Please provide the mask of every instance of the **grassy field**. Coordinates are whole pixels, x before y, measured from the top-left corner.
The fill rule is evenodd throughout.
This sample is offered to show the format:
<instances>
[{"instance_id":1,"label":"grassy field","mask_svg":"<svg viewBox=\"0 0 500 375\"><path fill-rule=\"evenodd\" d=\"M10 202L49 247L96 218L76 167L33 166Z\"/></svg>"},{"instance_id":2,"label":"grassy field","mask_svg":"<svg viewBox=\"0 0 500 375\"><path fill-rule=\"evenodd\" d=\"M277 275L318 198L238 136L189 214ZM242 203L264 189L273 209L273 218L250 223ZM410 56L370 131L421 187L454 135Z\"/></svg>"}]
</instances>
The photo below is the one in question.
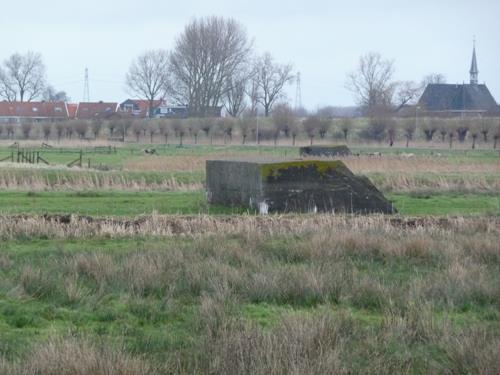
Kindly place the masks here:
<instances>
[{"instance_id":1,"label":"grassy field","mask_svg":"<svg viewBox=\"0 0 500 375\"><path fill-rule=\"evenodd\" d=\"M70 214L98 216L130 216L155 213L162 214L178 214L185 215L208 214L226 214L255 213L244 208L207 205L204 191L148 192L127 192L117 191L33 192L0 191L0 214ZM386 196L392 201L399 214L404 215L500 215L500 193L466 194L401 193L391 193Z\"/></svg>"},{"instance_id":2,"label":"grassy field","mask_svg":"<svg viewBox=\"0 0 500 375\"><path fill-rule=\"evenodd\" d=\"M89 358L104 366L127 369L124 373L225 373L384 372L495 372L500 369L497 355L500 345L500 271L500 249L498 243L499 228L479 219L451 222L445 227L428 225L418 230L388 226L384 218L341 220L333 227L330 219L321 220L294 234L272 234L275 223L266 225L267 231L254 231L250 219L239 218L238 231L198 235L150 236L145 228L142 236L110 238L47 239L33 236L29 239L13 238L1 242L0 283L1 369L8 373L34 368L43 374L63 366L77 366L91 372L97 369ZM295 226L303 219L295 217Z\"/></svg>"},{"instance_id":3,"label":"grassy field","mask_svg":"<svg viewBox=\"0 0 500 375\"><path fill-rule=\"evenodd\" d=\"M174 146L125 144L109 154L97 153L88 144L83 155L83 168L66 167L84 145L68 145L45 154L52 166L31 166L0 162L0 374L155 374L454 373L500 373L500 319L500 158L492 150L448 150L435 143L432 148L391 148L363 145L351 147L357 155L343 160L356 173L366 174L393 203L399 213L393 216L309 215L258 215L243 208L206 205L204 161L222 157L297 157L298 149L286 146ZM0 159L11 154L9 149L0 145ZM145 155L143 149L155 147L158 155ZM368 155L380 151L382 156Z\"/></svg>"}]
</instances>

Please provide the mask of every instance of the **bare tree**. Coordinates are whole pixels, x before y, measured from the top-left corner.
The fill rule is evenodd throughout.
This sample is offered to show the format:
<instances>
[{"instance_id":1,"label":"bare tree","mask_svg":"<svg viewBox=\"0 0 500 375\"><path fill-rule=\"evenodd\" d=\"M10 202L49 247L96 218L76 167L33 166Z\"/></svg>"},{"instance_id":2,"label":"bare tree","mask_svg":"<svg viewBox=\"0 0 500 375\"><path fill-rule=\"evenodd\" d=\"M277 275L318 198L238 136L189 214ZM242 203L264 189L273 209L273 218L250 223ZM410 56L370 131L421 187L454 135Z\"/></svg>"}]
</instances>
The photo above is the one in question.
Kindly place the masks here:
<instances>
[{"instance_id":1,"label":"bare tree","mask_svg":"<svg viewBox=\"0 0 500 375\"><path fill-rule=\"evenodd\" d=\"M141 123L137 121L134 121L132 127L132 131L136 138L136 142L138 143L140 139L140 137L143 131L143 128Z\"/></svg>"},{"instance_id":2,"label":"bare tree","mask_svg":"<svg viewBox=\"0 0 500 375\"><path fill-rule=\"evenodd\" d=\"M309 116L304 120L302 124L305 131L310 140L310 145L314 144L313 143L313 139L316 135L320 126L321 122L320 118L316 116Z\"/></svg>"},{"instance_id":3,"label":"bare tree","mask_svg":"<svg viewBox=\"0 0 500 375\"><path fill-rule=\"evenodd\" d=\"M42 130L45 141L48 141L51 133L52 131L52 125L48 122L44 122L42 126Z\"/></svg>"},{"instance_id":4,"label":"bare tree","mask_svg":"<svg viewBox=\"0 0 500 375\"><path fill-rule=\"evenodd\" d=\"M45 73L45 68L40 53L29 52L24 55L17 53L10 56L4 63L4 69L0 70L0 95L5 99L11 101L19 100L20 101L30 101L41 95L46 84Z\"/></svg>"},{"instance_id":5,"label":"bare tree","mask_svg":"<svg viewBox=\"0 0 500 375\"><path fill-rule=\"evenodd\" d=\"M489 134L491 129L492 131L495 125L495 121L493 119L489 118L485 118L483 117L480 121L480 133L482 134L483 138L483 142L486 143L488 142L488 132Z\"/></svg>"},{"instance_id":6,"label":"bare tree","mask_svg":"<svg viewBox=\"0 0 500 375\"><path fill-rule=\"evenodd\" d=\"M429 118L424 118L419 120L420 125L418 126L421 128L427 142L431 142L433 139L434 135L438 130L440 126L440 122L443 120L433 117Z\"/></svg>"},{"instance_id":7,"label":"bare tree","mask_svg":"<svg viewBox=\"0 0 500 375\"><path fill-rule=\"evenodd\" d=\"M245 144L248 137L256 127L256 121L254 117L248 116L244 116L240 118L238 123L242 139L242 144Z\"/></svg>"},{"instance_id":8,"label":"bare tree","mask_svg":"<svg viewBox=\"0 0 500 375\"><path fill-rule=\"evenodd\" d=\"M14 88L14 84L11 78L3 69L0 65L0 97L10 102L15 101L16 101L17 92Z\"/></svg>"},{"instance_id":9,"label":"bare tree","mask_svg":"<svg viewBox=\"0 0 500 375\"><path fill-rule=\"evenodd\" d=\"M55 89L52 85L48 85L44 90L41 96L44 101L49 102L67 102L71 100L65 91L59 91Z\"/></svg>"},{"instance_id":10,"label":"bare tree","mask_svg":"<svg viewBox=\"0 0 500 375\"><path fill-rule=\"evenodd\" d=\"M8 123L5 127L6 133L7 131L7 136L9 139L13 139L15 134L16 129L14 125L12 123Z\"/></svg>"},{"instance_id":11,"label":"bare tree","mask_svg":"<svg viewBox=\"0 0 500 375\"><path fill-rule=\"evenodd\" d=\"M429 84L442 84L446 83L446 78L443 74L437 73L432 73L427 75L423 78L421 82L421 86L424 88Z\"/></svg>"},{"instance_id":12,"label":"bare tree","mask_svg":"<svg viewBox=\"0 0 500 375\"><path fill-rule=\"evenodd\" d=\"M31 122L23 122L21 125L21 131L25 139L29 139L29 137L33 128L33 126Z\"/></svg>"},{"instance_id":13,"label":"bare tree","mask_svg":"<svg viewBox=\"0 0 500 375\"><path fill-rule=\"evenodd\" d=\"M194 144L198 144L198 136L200 132L203 125L202 119L198 118L191 118L193 119L189 119L185 120L189 134L193 137Z\"/></svg>"},{"instance_id":14,"label":"bare tree","mask_svg":"<svg viewBox=\"0 0 500 375\"><path fill-rule=\"evenodd\" d=\"M266 53L256 62L255 71L254 82L256 90L256 101L264 107L264 114L266 117L270 115L273 105L284 96L283 90L286 84L292 83L295 77L292 73L292 64L278 64L274 62L270 53Z\"/></svg>"},{"instance_id":15,"label":"bare tree","mask_svg":"<svg viewBox=\"0 0 500 375\"><path fill-rule=\"evenodd\" d=\"M370 115L380 107L387 107L391 106L392 97L394 93L395 85L393 81L394 69L394 62L391 60L384 60L380 54L375 52L370 52L360 57L356 71L349 73L347 79L346 86L354 95L359 105L363 108L364 112Z\"/></svg>"},{"instance_id":16,"label":"bare tree","mask_svg":"<svg viewBox=\"0 0 500 375\"><path fill-rule=\"evenodd\" d=\"M423 87L415 82L411 81L403 81L394 83L394 104L396 112L403 107L408 104L413 104L420 96L423 90Z\"/></svg>"},{"instance_id":17,"label":"bare tree","mask_svg":"<svg viewBox=\"0 0 500 375\"><path fill-rule=\"evenodd\" d=\"M406 147L408 148L409 147L409 143L412 139L413 140L416 129L416 120L414 116L413 118L409 117L411 118L406 118L402 120L402 124L404 133L406 140Z\"/></svg>"},{"instance_id":18,"label":"bare tree","mask_svg":"<svg viewBox=\"0 0 500 375\"><path fill-rule=\"evenodd\" d=\"M158 130L160 135L164 138L165 142L165 144L168 144L168 139L170 132L170 120L160 119L157 124Z\"/></svg>"},{"instance_id":19,"label":"bare tree","mask_svg":"<svg viewBox=\"0 0 500 375\"><path fill-rule=\"evenodd\" d=\"M251 117L256 117L258 114L258 107L259 103L258 100L259 88L257 83L257 79L255 79L255 75L254 75L250 81L248 85L246 93L250 101L250 105L249 107L243 114L247 116L248 117L253 116ZM255 74L255 70L254 73Z\"/></svg>"},{"instance_id":20,"label":"bare tree","mask_svg":"<svg viewBox=\"0 0 500 375\"><path fill-rule=\"evenodd\" d=\"M496 149L497 147L498 140L500 139L500 123L496 125L496 126L493 130L493 140L494 140L493 144L493 148Z\"/></svg>"},{"instance_id":21,"label":"bare tree","mask_svg":"<svg viewBox=\"0 0 500 375\"><path fill-rule=\"evenodd\" d=\"M83 139L86 135L88 129L88 125L87 121L83 120L77 120L72 124L73 126L73 128L77 135L78 135L79 139Z\"/></svg>"},{"instance_id":22,"label":"bare tree","mask_svg":"<svg viewBox=\"0 0 500 375\"><path fill-rule=\"evenodd\" d=\"M321 139L324 139L329 130L331 129L332 123L330 119L320 118L321 121L320 122L318 130L318 133Z\"/></svg>"},{"instance_id":23,"label":"bare tree","mask_svg":"<svg viewBox=\"0 0 500 375\"><path fill-rule=\"evenodd\" d=\"M192 114L204 117L208 114L210 107L218 107L231 87L230 81L235 79L247 63L251 50L251 44L248 39L245 29L233 19L213 16L207 18L195 19L186 26L183 32L178 38L174 49L170 57L170 66L172 73L172 84L170 88L170 93L177 101L188 104Z\"/></svg>"},{"instance_id":24,"label":"bare tree","mask_svg":"<svg viewBox=\"0 0 500 375\"><path fill-rule=\"evenodd\" d=\"M248 78L246 77L241 77L234 79L228 79L228 86L229 86L225 95L224 106L226 110L229 115L234 117L238 117L246 110L247 106L245 100L247 90Z\"/></svg>"},{"instance_id":25,"label":"bare tree","mask_svg":"<svg viewBox=\"0 0 500 375\"><path fill-rule=\"evenodd\" d=\"M63 122L57 122L54 127L55 127L57 138L59 143L64 133L66 126L67 125Z\"/></svg>"},{"instance_id":26,"label":"bare tree","mask_svg":"<svg viewBox=\"0 0 500 375\"><path fill-rule=\"evenodd\" d=\"M224 118L222 122L221 121L223 135L224 139L224 144L226 144L228 139L230 144L232 142L233 128L234 130L236 124L236 120L232 118Z\"/></svg>"},{"instance_id":27,"label":"bare tree","mask_svg":"<svg viewBox=\"0 0 500 375\"><path fill-rule=\"evenodd\" d=\"M186 132L184 121L180 119L172 119L172 127L175 133L175 135L179 137L179 146L182 146L183 144L183 138Z\"/></svg>"},{"instance_id":28,"label":"bare tree","mask_svg":"<svg viewBox=\"0 0 500 375\"><path fill-rule=\"evenodd\" d=\"M147 127L147 131L150 137L150 143L153 144L154 142L154 137L157 133L159 130L159 129L156 122L152 121L149 121L146 125Z\"/></svg>"},{"instance_id":29,"label":"bare tree","mask_svg":"<svg viewBox=\"0 0 500 375\"><path fill-rule=\"evenodd\" d=\"M281 103L277 105L273 111L272 119L274 126L274 140L276 145L277 140L281 132L284 132L285 137L289 137L290 133L290 130L294 125L296 121L295 115L293 110L287 103Z\"/></svg>"},{"instance_id":30,"label":"bare tree","mask_svg":"<svg viewBox=\"0 0 500 375\"><path fill-rule=\"evenodd\" d=\"M97 118L98 119L93 119L91 123L91 128L94 139L97 139L102 130L102 126L103 126L102 120Z\"/></svg>"},{"instance_id":31,"label":"bare tree","mask_svg":"<svg viewBox=\"0 0 500 375\"><path fill-rule=\"evenodd\" d=\"M340 128L344 136L344 141L347 142L348 134L351 129L352 129L353 125L353 121L351 118L345 117L340 120Z\"/></svg>"},{"instance_id":32,"label":"bare tree","mask_svg":"<svg viewBox=\"0 0 500 375\"><path fill-rule=\"evenodd\" d=\"M169 80L169 55L167 51L159 49L147 51L135 59L132 63L126 76L126 85L133 94L145 98L149 103L148 113L149 117L153 117L154 104L155 100L163 98L168 88Z\"/></svg>"},{"instance_id":33,"label":"bare tree","mask_svg":"<svg viewBox=\"0 0 500 375\"><path fill-rule=\"evenodd\" d=\"M72 136L75 130L72 123L65 123L65 130L67 138L70 140L72 139Z\"/></svg>"},{"instance_id":34,"label":"bare tree","mask_svg":"<svg viewBox=\"0 0 500 375\"><path fill-rule=\"evenodd\" d=\"M475 149L476 147L476 142L478 137L480 133L480 128L479 124L475 123L473 123L472 125L471 123L470 129L469 129L472 140L472 149Z\"/></svg>"}]
</instances>

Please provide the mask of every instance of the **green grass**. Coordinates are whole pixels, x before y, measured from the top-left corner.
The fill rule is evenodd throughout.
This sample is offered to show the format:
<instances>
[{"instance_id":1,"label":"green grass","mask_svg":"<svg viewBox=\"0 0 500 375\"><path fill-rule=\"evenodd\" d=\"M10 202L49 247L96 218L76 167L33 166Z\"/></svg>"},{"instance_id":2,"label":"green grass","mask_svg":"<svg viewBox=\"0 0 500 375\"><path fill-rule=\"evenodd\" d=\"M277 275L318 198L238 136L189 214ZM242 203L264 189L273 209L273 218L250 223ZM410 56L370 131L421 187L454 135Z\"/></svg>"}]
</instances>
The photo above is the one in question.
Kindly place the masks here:
<instances>
[{"instance_id":1,"label":"green grass","mask_svg":"<svg viewBox=\"0 0 500 375\"><path fill-rule=\"evenodd\" d=\"M235 208L216 205L208 205L203 191L187 192L133 192L109 191L55 192L28 192L0 191L0 214L75 214L97 216L131 216L151 213L192 215L193 214L239 214L248 212L243 208ZM496 194L412 194L391 193L387 195L401 215L500 215L500 195Z\"/></svg>"},{"instance_id":2,"label":"green grass","mask_svg":"<svg viewBox=\"0 0 500 375\"><path fill-rule=\"evenodd\" d=\"M387 195L389 199L393 200L398 212L403 215L493 215L500 216L500 194L456 194L452 193L448 194L423 193L413 194L399 194L394 193Z\"/></svg>"},{"instance_id":3,"label":"green grass","mask_svg":"<svg viewBox=\"0 0 500 375\"><path fill-rule=\"evenodd\" d=\"M186 360L198 350L206 335L206 319L223 319L215 315L204 316L202 302L204 297L217 298L221 286L231 289L233 294L226 296L224 319L231 317L255 324L270 333L285 317L301 317L313 320L317 314L330 314L336 318L346 316L352 321L354 331L347 331L349 352L364 352L366 338L383 337L390 314L406 314L409 287L423 278L432 277L439 281L442 270L454 261L439 255L439 246L450 234L441 234L428 243L435 255L422 258L417 254L406 258L382 256L374 248L372 253L333 255L322 258L322 254L310 250L308 237L285 238L278 236L264 238L250 246L244 238L221 234L221 238L206 237L202 239L179 237L90 238L66 241L45 239L9 240L0 244L0 358L18 359L29 350L31 344L62 336L88 337L100 342L123 342L127 351L161 364L179 354ZM498 281L498 259L482 267L484 288L466 296L451 295L452 302L444 302L438 292L426 298L433 303L433 325L449 321L454 331L471 327L486 329L497 336L500 332L500 319L497 293L487 288ZM374 289L361 294L347 282L341 289L342 299L327 302L322 298L312 302L307 296L311 291L307 287L296 292L279 283L275 286L265 285L272 294L254 297L246 288L246 283L233 276L236 271L243 277L260 272L280 275L279 270L295 273L304 270L323 273L336 272L331 267L344 267L356 282L365 278L380 283L383 289ZM123 279L123 263L137 254L162 256L161 267L168 267L161 275L171 283L162 281L157 288L141 293L132 293L128 283L137 283L136 277ZM433 350L432 340L422 339L416 343L397 337L395 344L413 355L424 355L437 363L443 360ZM66 286L68 280L77 280L78 298L68 299ZM388 348L382 346L381 351L395 362L401 359ZM348 361L349 368L367 369L368 364ZM40 269L42 275L22 276L26 269ZM489 293L493 296L481 304L470 303L482 298L480 293ZM290 261L289 250L303 256ZM177 272L178 268L185 269L174 278L169 278L169 272ZM453 288L452 279L438 288ZM456 238L452 245L456 247L464 238ZM273 294L273 288L283 288L284 292ZM374 240L379 240L378 234L371 232ZM155 280L146 278L147 283L156 284ZM72 266L73 262L80 262L80 266ZM330 281L342 283L342 278ZM82 257L92 264L88 267ZM294 278L285 278L285 284ZM293 298L285 298L288 292ZM213 314L223 313L217 309ZM321 268L325 261L328 267Z\"/></svg>"},{"instance_id":4,"label":"green grass","mask_svg":"<svg viewBox=\"0 0 500 375\"><path fill-rule=\"evenodd\" d=\"M40 214L75 214L97 216L132 216L144 214L150 214L154 212L161 214L230 214L243 212L242 208L234 208L215 205L208 205L203 192L130 192L108 191L58 192L14 192L0 191L0 214L19 214L23 213Z\"/></svg>"},{"instance_id":5,"label":"green grass","mask_svg":"<svg viewBox=\"0 0 500 375\"><path fill-rule=\"evenodd\" d=\"M127 144L116 147L116 153L96 153L92 151L92 147L84 148L83 161L84 166L90 161L92 166L102 166L114 169L122 169L125 162L144 156L144 148L154 148L159 156L200 156L214 154L226 154L251 153L259 155L282 157L299 157L299 147L291 146L289 140L282 140L277 147L266 145L240 145L235 142L231 145L199 145L187 144L181 147L176 144L165 145L161 144ZM482 162L499 160L499 151L485 149L467 150L446 148L446 145L432 144L430 148L418 148L388 147L384 144L378 145L348 145L354 153L366 154L376 152L380 152L385 155L396 155L406 153L424 156L430 156L439 153L444 158L450 159L458 163L464 160ZM51 164L65 165L79 157L79 148L57 147L53 149L38 149L41 155ZM11 155L12 150L5 147L0 147L0 160ZM330 144L342 144L342 141L332 140Z\"/></svg>"}]
</instances>

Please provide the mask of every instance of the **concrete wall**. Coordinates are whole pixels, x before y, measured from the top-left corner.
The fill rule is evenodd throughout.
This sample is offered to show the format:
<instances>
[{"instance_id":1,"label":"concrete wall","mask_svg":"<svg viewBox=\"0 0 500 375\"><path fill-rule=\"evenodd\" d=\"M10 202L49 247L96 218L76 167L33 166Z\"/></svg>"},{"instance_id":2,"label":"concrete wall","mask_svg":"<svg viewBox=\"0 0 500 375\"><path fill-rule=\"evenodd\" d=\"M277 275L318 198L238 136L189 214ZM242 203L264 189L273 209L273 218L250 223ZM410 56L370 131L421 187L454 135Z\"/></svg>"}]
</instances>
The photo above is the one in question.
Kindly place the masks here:
<instances>
[{"instance_id":1,"label":"concrete wall","mask_svg":"<svg viewBox=\"0 0 500 375\"><path fill-rule=\"evenodd\" d=\"M393 212L392 206L368 179L362 176L356 176L339 160L292 160L276 162L263 161L215 160L207 162L207 190L209 202L230 205L241 205L262 211L279 212L335 212L370 213L374 212L389 213Z\"/></svg>"},{"instance_id":2,"label":"concrete wall","mask_svg":"<svg viewBox=\"0 0 500 375\"><path fill-rule=\"evenodd\" d=\"M209 203L247 206L250 207L250 200L252 197L252 203L262 195L262 180L259 172L260 168L258 163L238 160L208 160L206 163L206 174L207 194Z\"/></svg>"},{"instance_id":3,"label":"concrete wall","mask_svg":"<svg viewBox=\"0 0 500 375\"><path fill-rule=\"evenodd\" d=\"M329 157L348 156L352 154L350 150L347 146L343 145L333 146L325 146L309 146L300 148L300 155L305 157L314 156Z\"/></svg>"}]
</instances>

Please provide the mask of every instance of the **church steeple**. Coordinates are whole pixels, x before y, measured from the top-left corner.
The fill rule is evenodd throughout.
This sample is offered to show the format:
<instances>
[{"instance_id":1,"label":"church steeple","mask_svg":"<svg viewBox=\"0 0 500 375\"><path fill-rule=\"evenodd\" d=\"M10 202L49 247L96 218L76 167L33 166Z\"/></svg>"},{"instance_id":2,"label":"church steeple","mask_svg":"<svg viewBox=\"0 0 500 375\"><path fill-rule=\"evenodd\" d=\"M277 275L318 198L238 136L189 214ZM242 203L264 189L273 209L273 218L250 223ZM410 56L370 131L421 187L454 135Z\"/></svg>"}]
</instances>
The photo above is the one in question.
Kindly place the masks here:
<instances>
[{"instance_id":1,"label":"church steeple","mask_svg":"<svg viewBox=\"0 0 500 375\"><path fill-rule=\"evenodd\" d=\"M473 50L471 66L470 71L470 84L478 84L478 74L479 72L477 66L476 54L475 47L475 39L474 37L473 44Z\"/></svg>"}]
</instances>

